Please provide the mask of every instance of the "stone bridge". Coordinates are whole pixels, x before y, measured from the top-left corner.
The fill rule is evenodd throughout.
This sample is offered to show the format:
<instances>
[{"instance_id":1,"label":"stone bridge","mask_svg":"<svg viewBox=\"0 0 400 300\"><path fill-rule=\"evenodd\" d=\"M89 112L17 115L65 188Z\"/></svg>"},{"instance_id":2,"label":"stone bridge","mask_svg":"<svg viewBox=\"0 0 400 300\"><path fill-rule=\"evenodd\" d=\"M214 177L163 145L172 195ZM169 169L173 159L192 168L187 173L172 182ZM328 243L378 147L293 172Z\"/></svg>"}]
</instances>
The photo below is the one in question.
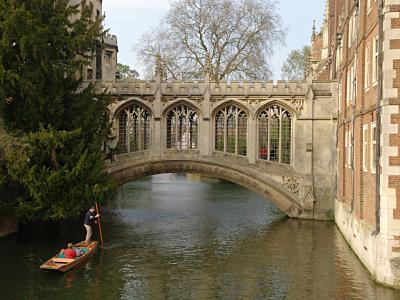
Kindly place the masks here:
<instances>
[{"instance_id":1,"label":"stone bridge","mask_svg":"<svg viewBox=\"0 0 400 300\"><path fill-rule=\"evenodd\" d=\"M158 71L153 81L129 81L103 82L97 86L97 90L110 92L114 100L109 108L113 126L114 140L108 147L117 153L106 169L120 185L143 176L164 173L194 173L231 181L257 193L271 201L290 217L309 219L331 219L333 215L333 201L335 192L336 148L336 92L333 83L318 81L269 82L255 81L211 81L208 75L202 81L163 81Z\"/></svg>"}]
</instances>

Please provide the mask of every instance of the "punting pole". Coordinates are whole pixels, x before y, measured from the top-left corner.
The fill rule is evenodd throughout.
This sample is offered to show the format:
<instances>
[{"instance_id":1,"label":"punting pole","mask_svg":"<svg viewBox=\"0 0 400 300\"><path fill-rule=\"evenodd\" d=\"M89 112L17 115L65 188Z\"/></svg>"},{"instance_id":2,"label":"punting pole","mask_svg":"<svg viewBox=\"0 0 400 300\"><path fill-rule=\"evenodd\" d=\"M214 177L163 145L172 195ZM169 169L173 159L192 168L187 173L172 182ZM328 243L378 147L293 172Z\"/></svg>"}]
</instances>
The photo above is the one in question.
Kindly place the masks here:
<instances>
[{"instance_id":1,"label":"punting pole","mask_svg":"<svg viewBox=\"0 0 400 300\"><path fill-rule=\"evenodd\" d=\"M100 238L102 247L104 247L102 232L101 222L100 217L99 217L97 221L98 223ZM97 201L96 204L96 213L99 214L99 211Z\"/></svg>"}]
</instances>

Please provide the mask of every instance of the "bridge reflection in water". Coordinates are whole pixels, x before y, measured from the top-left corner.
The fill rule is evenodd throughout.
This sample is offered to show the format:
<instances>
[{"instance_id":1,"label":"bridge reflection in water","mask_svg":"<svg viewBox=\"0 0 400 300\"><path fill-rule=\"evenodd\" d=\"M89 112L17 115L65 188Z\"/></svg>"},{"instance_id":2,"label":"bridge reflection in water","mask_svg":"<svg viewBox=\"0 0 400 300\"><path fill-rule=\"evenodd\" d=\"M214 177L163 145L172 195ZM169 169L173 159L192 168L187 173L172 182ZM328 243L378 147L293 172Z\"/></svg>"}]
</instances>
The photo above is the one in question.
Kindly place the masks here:
<instances>
[{"instance_id":1,"label":"bridge reflection in water","mask_svg":"<svg viewBox=\"0 0 400 300\"><path fill-rule=\"evenodd\" d=\"M135 260L135 265L122 271L126 275L122 296L134 295L139 298L223 299L396 299L400 293L378 286L370 280L367 272L357 259L333 223L315 222L288 219L272 204L238 186L211 178L205 178L194 175L165 174L146 178L129 183L120 188L116 201L112 206L120 226L117 233L118 239L133 235L135 241L129 247L138 248L135 252L120 256L125 264Z\"/></svg>"}]
</instances>

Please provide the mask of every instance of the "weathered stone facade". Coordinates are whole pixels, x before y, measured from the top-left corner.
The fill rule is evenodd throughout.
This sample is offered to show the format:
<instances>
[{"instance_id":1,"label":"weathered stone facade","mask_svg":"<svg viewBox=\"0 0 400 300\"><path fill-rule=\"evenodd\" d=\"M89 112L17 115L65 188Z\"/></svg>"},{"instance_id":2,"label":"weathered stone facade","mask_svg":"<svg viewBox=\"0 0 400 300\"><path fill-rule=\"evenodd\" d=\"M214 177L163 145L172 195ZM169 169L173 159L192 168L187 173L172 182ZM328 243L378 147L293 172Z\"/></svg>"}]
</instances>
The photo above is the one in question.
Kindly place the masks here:
<instances>
[{"instance_id":1,"label":"weathered stone facade","mask_svg":"<svg viewBox=\"0 0 400 300\"><path fill-rule=\"evenodd\" d=\"M81 71L81 75L84 80L88 82L93 82L105 80L115 80L117 69L118 42L116 36L111 34L107 34L102 41L98 41L95 55L93 61L88 66L84 66ZM102 4L102 0L69 0L71 5L87 6L92 7L92 18L94 20L103 16Z\"/></svg>"}]
</instances>

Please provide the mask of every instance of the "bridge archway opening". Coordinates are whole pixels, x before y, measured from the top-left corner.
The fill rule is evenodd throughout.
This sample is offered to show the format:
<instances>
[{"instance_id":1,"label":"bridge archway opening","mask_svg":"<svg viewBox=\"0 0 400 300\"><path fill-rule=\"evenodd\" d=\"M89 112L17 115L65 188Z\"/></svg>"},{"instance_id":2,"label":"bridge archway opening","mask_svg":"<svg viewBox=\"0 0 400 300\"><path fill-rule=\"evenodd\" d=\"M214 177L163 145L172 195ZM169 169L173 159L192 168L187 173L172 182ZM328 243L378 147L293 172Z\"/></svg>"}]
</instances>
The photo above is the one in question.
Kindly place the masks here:
<instances>
[{"instance_id":1,"label":"bridge archway opening","mask_svg":"<svg viewBox=\"0 0 400 300\"><path fill-rule=\"evenodd\" d=\"M296 198L291 193L284 189L271 179L265 178L261 178L255 174L245 173L231 166L217 165L214 163L210 163L199 161L184 161L168 160L166 161L160 161L143 163L138 165L127 166L117 171L109 172L115 179L118 185L122 185L140 178L154 175L172 173L188 173L201 175L234 183L256 193L265 199L271 202L284 212L287 216L295 218L299 217L303 212L302 206Z\"/></svg>"}]
</instances>

